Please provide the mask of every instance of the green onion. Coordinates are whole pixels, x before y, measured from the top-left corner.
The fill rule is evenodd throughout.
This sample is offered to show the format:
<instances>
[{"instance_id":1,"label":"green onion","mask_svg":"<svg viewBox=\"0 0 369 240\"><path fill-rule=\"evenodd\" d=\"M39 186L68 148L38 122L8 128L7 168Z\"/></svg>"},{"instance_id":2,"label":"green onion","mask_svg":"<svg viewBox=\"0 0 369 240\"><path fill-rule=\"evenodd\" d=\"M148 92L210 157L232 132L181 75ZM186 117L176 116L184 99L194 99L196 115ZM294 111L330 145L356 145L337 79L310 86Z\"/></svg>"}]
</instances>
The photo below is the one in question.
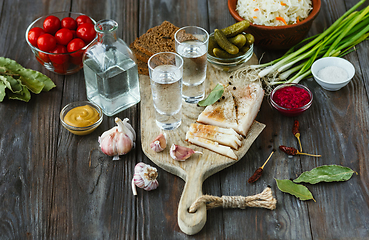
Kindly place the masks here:
<instances>
[{"instance_id":1,"label":"green onion","mask_svg":"<svg viewBox=\"0 0 369 240\"><path fill-rule=\"evenodd\" d=\"M252 80L259 79L263 81L269 86L286 83L297 83L306 78L311 77L311 67L315 60L320 58L332 56L342 57L347 54L356 50L356 45L369 38L369 6L359 11L355 10L367 0L361 0L338 19L327 29L321 33L310 37L302 41L290 49L281 57L270 62L258 65L253 65L242 68L233 73L235 78L244 78Z\"/></svg>"}]
</instances>

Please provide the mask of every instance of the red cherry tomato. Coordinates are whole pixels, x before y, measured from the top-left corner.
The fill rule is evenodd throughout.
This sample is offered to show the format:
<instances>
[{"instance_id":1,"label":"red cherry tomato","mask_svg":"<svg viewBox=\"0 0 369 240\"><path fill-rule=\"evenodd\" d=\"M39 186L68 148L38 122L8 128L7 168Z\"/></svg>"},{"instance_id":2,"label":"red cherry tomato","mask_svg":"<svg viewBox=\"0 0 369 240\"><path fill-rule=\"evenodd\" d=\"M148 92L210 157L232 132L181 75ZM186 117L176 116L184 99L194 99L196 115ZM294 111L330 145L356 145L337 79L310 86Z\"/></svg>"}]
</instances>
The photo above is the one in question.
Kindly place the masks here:
<instances>
[{"instance_id":1,"label":"red cherry tomato","mask_svg":"<svg viewBox=\"0 0 369 240\"><path fill-rule=\"evenodd\" d=\"M55 36L57 43L64 45L67 45L73 38L73 32L70 30L66 28L63 28L59 30L55 33Z\"/></svg>"},{"instance_id":2,"label":"red cherry tomato","mask_svg":"<svg viewBox=\"0 0 369 240\"><path fill-rule=\"evenodd\" d=\"M46 62L50 62L50 60L48 56L49 55L42 52L38 52L38 56L36 56L37 60L42 64L44 64Z\"/></svg>"},{"instance_id":3,"label":"red cherry tomato","mask_svg":"<svg viewBox=\"0 0 369 240\"><path fill-rule=\"evenodd\" d=\"M76 33L78 38L80 38L86 42L86 43L90 43L96 36L96 32L94 28L94 25L90 23L85 23L83 24L78 26Z\"/></svg>"},{"instance_id":4,"label":"red cherry tomato","mask_svg":"<svg viewBox=\"0 0 369 240\"><path fill-rule=\"evenodd\" d=\"M83 25L81 24L88 23L93 24L92 20L87 16L85 15L81 15L77 17L75 21L76 21L78 26Z\"/></svg>"},{"instance_id":5,"label":"red cherry tomato","mask_svg":"<svg viewBox=\"0 0 369 240\"><path fill-rule=\"evenodd\" d=\"M66 28L71 30L75 30L77 27L77 23L73 18L69 17L66 17L61 20L61 26L62 28Z\"/></svg>"},{"instance_id":6,"label":"red cherry tomato","mask_svg":"<svg viewBox=\"0 0 369 240\"><path fill-rule=\"evenodd\" d=\"M65 63L68 59L68 55L62 54L59 54L55 55L50 55L49 57L52 62L57 64L61 64ZM52 53L67 53L67 48L65 46L61 45L58 44L54 50L50 51Z\"/></svg>"},{"instance_id":7,"label":"red cherry tomato","mask_svg":"<svg viewBox=\"0 0 369 240\"><path fill-rule=\"evenodd\" d=\"M53 50L56 46L57 43L55 37L50 34L46 33L37 38L37 45L40 50L47 52Z\"/></svg>"},{"instance_id":8,"label":"red cherry tomato","mask_svg":"<svg viewBox=\"0 0 369 240\"><path fill-rule=\"evenodd\" d=\"M83 66L82 61L82 57L83 57L81 54L80 56L74 57L73 56L70 58L70 62L75 65L82 67Z\"/></svg>"},{"instance_id":9,"label":"red cherry tomato","mask_svg":"<svg viewBox=\"0 0 369 240\"><path fill-rule=\"evenodd\" d=\"M67 47L67 51L70 52L75 52L70 55L73 57L78 57L82 56L83 52L84 51L80 51L76 52L74 51L76 51L81 49L86 46L86 45L82 39L76 38L69 42L69 43Z\"/></svg>"},{"instance_id":10,"label":"red cherry tomato","mask_svg":"<svg viewBox=\"0 0 369 240\"><path fill-rule=\"evenodd\" d=\"M50 15L44 20L43 25L44 30L46 33L55 34L60 28L61 24L60 19L52 15Z\"/></svg>"},{"instance_id":11,"label":"red cherry tomato","mask_svg":"<svg viewBox=\"0 0 369 240\"><path fill-rule=\"evenodd\" d=\"M61 74L66 74L68 69L69 63L67 60L66 62L65 62L62 64L58 64L54 62L52 63L54 68L54 72Z\"/></svg>"},{"instance_id":12,"label":"red cherry tomato","mask_svg":"<svg viewBox=\"0 0 369 240\"><path fill-rule=\"evenodd\" d=\"M37 41L38 37L45 33L43 29L38 27L35 27L31 29L30 30L28 33L28 40L33 46L37 47Z\"/></svg>"}]
</instances>

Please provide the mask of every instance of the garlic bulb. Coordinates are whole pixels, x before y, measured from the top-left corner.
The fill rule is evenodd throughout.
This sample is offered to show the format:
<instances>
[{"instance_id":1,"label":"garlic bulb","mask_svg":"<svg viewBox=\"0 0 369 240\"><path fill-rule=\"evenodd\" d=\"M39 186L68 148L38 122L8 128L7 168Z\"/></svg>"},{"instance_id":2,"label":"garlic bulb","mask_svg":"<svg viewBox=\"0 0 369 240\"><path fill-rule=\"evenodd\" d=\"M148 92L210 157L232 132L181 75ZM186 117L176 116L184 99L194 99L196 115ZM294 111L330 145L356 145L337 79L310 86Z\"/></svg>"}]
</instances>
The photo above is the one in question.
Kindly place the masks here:
<instances>
[{"instance_id":1,"label":"garlic bulb","mask_svg":"<svg viewBox=\"0 0 369 240\"><path fill-rule=\"evenodd\" d=\"M170 156L175 160L180 161L184 161L192 155L196 153L198 153L202 154L202 152L196 151L195 151L192 149L185 147L173 144L170 149Z\"/></svg>"},{"instance_id":2,"label":"garlic bulb","mask_svg":"<svg viewBox=\"0 0 369 240\"><path fill-rule=\"evenodd\" d=\"M160 133L153 141L150 145L150 148L154 150L155 152L159 152L163 151L166 147L166 138L165 133Z\"/></svg>"},{"instance_id":3,"label":"garlic bulb","mask_svg":"<svg viewBox=\"0 0 369 240\"><path fill-rule=\"evenodd\" d=\"M158 181L156 179L158 175L157 170L156 168L146 164L142 162L141 162L137 164L136 165L134 169L134 175L132 181L132 190L134 195L137 195L136 186L143 189L148 191L156 189L159 185Z\"/></svg>"},{"instance_id":4,"label":"garlic bulb","mask_svg":"<svg viewBox=\"0 0 369 240\"><path fill-rule=\"evenodd\" d=\"M100 147L103 153L107 154L109 156L114 156L112 160L118 160L120 155L128 153L134 146L134 142L136 139L136 134L133 128L128 122L128 118L125 118L123 121L119 118L115 118L116 126L109 130L104 132L99 138Z\"/></svg>"}]
</instances>

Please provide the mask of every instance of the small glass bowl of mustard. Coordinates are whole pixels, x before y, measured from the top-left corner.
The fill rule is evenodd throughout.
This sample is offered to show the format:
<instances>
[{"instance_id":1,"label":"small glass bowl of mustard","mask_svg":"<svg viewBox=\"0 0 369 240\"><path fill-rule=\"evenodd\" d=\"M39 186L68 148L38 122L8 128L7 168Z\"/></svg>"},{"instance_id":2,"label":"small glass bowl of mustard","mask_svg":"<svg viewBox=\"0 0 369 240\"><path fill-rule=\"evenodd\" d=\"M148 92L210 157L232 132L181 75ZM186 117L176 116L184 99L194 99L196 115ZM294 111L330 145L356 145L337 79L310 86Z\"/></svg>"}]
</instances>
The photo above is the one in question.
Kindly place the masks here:
<instances>
[{"instance_id":1,"label":"small glass bowl of mustard","mask_svg":"<svg viewBox=\"0 0 369 240\"><path fill-rule=\"evenodd\" d=\"M81 101L77 102L73 102L68 104L61 110L60 115L60 119L63 126L65 128L72 133L76 135L86 135L92 132L102 123L103 117L102 109L98 106L91 102L87 101Z\"/></svg>"}]
</instances>

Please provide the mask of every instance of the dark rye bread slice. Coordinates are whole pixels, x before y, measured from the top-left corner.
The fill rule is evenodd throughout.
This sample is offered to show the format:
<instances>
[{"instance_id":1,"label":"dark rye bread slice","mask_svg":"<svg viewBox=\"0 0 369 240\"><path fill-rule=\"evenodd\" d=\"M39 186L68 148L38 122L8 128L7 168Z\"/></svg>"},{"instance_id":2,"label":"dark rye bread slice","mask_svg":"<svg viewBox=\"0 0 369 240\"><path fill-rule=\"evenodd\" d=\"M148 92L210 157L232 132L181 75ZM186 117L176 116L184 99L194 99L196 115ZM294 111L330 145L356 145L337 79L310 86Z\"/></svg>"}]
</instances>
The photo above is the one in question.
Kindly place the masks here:
<instances>
[{"instance_id":1,"label":"dark rye bread slice","mask_svg":"<svg viewBox=\"0 0 369 240\"><path fill-rule=\"evenodd\" d=\"M139 74L148 75L149 75L148 66L146 61L141 60L138 56L142 55L144 53L142 53L134 47L134 43L132 42L129 46L136 58L136 63L138 67L138 70Z\"/></svg>"},{"instance_id":2,"label":"dark rye bread slice","mask_svg":"<svg viewBox=\"0 0 369 240\"><path fill-rule=\"evenodd\" d=\"M144 53L143 53L134 46L134 42L132 42L129 47L131 48L135 55L137 59L143 62L147 63L149 58L151 57ZM137 39L136 37L136 39L135 42Z\"/></svg>"},{"instance_id":3,"label":"dark rye bread slice","mask_svg":"<svg viewBox=\"0 0 369 240\"><path fill-rule=\"evenodd\" d=\"M148 77L149 73L148 68L146 63L145 63L141 61L140 61L137 63L138 67L138 73L142 75L147 75Z\"/></svg>"},{"instance_id":4,"label":"dark rye bread slice","mask_svg":"<svg viewBox=\"0 0 369 240\"><path fill-rule=\"evenodd\" d=\"M156 53L161 52L175 52L175 45L174 34L179 28L167 21L164 21L161 25L151 28L144 34L134 41L134 46L141 52L149 56L151 56Z\"/></svg>"}]
</instances>

